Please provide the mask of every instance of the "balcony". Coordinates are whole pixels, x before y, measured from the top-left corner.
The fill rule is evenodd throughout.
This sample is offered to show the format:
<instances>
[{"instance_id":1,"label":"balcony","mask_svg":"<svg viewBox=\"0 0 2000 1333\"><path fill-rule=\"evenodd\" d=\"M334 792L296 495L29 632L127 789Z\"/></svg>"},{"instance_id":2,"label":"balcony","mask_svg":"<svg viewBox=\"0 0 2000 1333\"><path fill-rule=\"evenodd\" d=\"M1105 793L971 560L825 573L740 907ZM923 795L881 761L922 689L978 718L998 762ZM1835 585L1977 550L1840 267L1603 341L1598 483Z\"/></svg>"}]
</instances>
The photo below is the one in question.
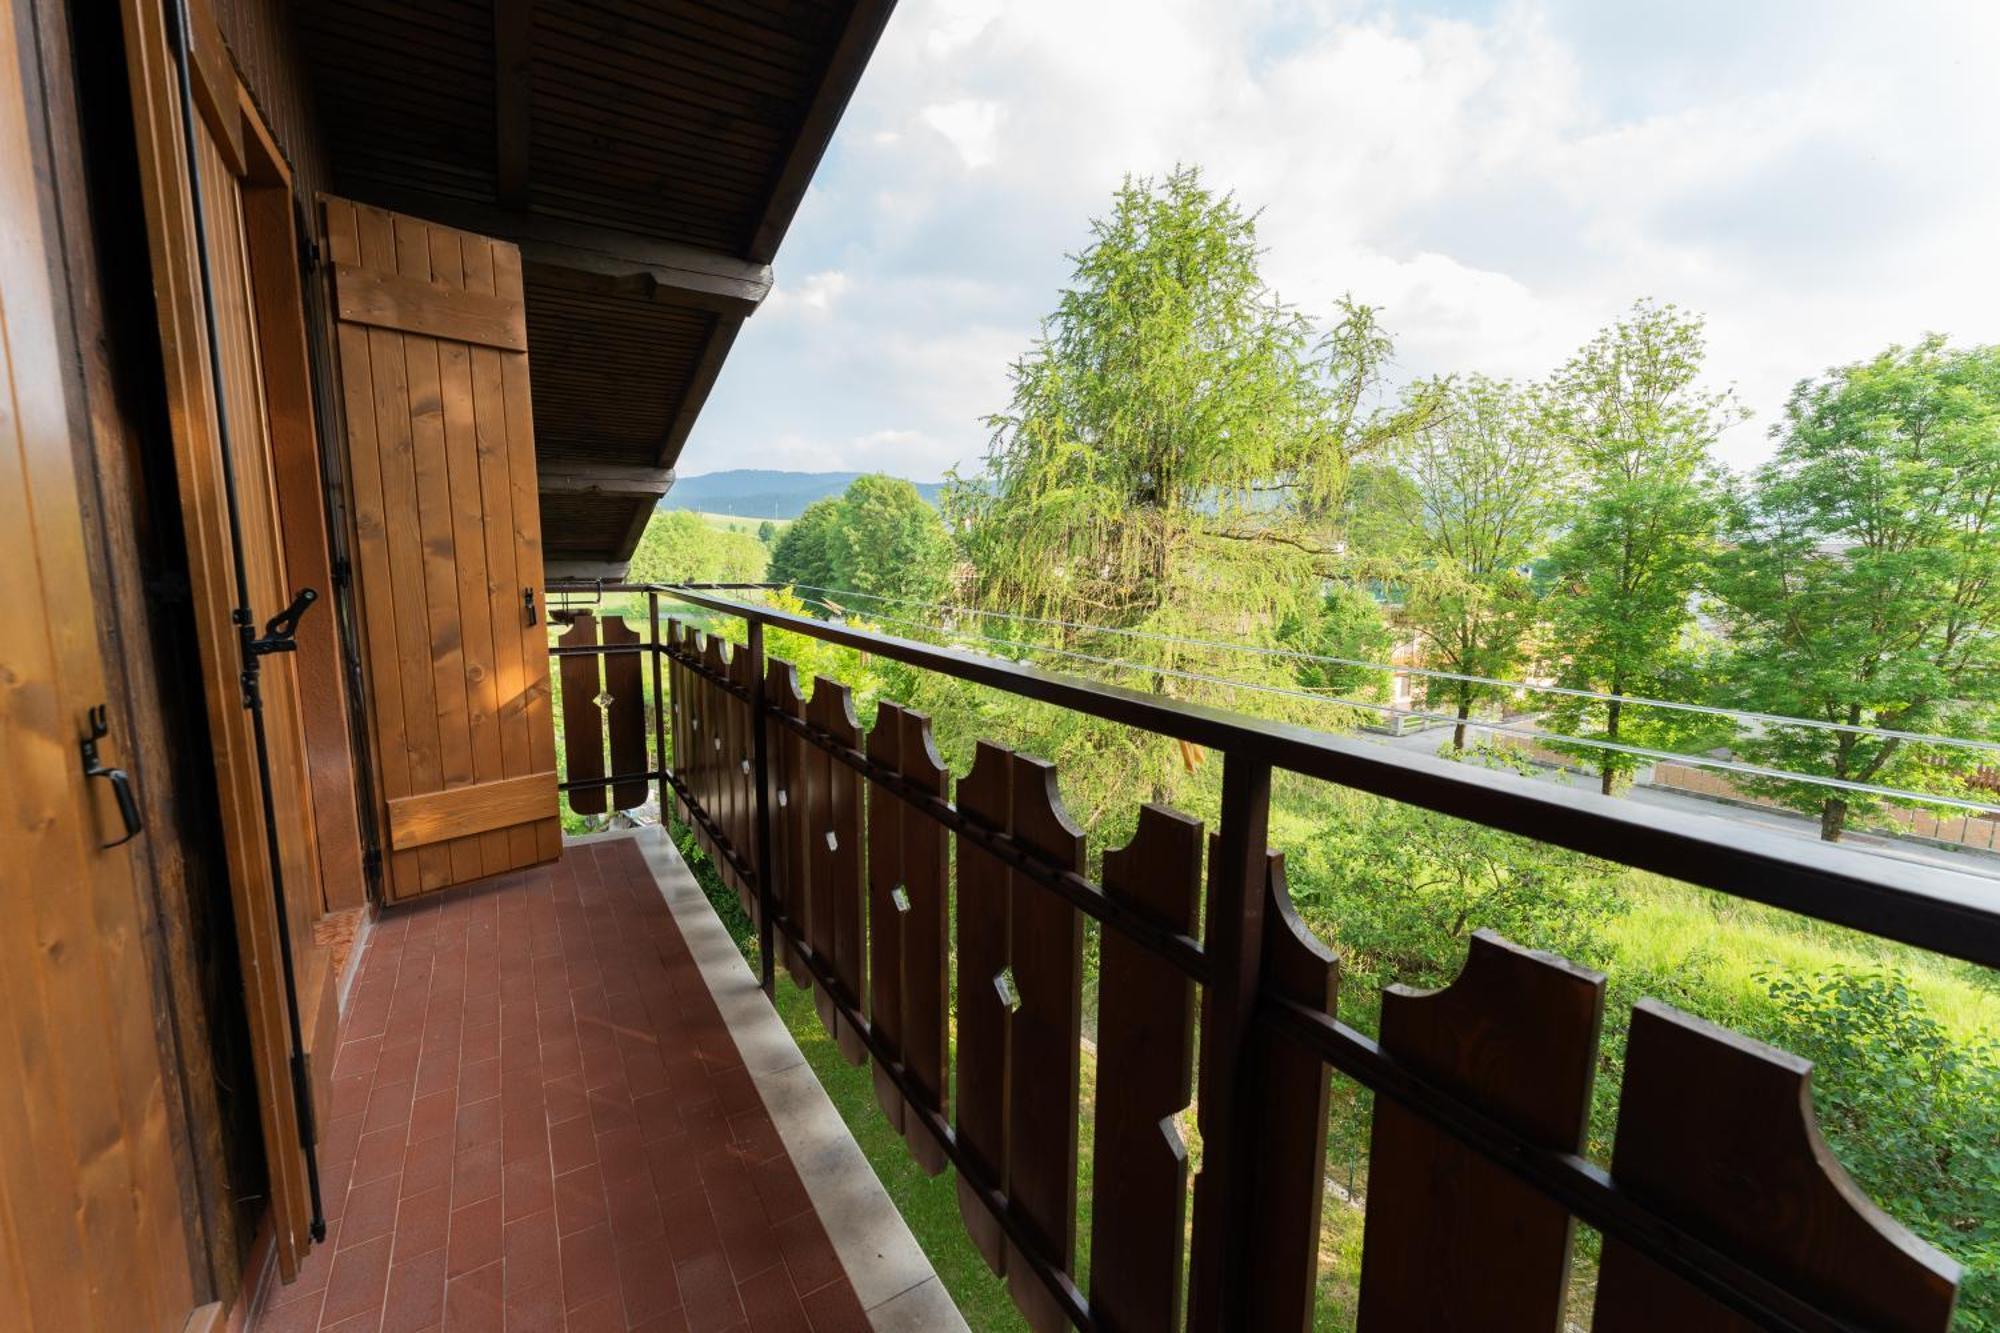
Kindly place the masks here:
<instances>
[{"instance_id":1,"label":"balcony","mask_svg":"<svg viewBox=\"0 0 2000 1333\"><path fill-rule=\"evenodd\" d=\"M952 1327L957 1314L670 844L651 830L570 841L560 860L386 911L370 931L344 1014L321 1162L329 1232L293 1283L273 1289L259 1329L564 1329Z\"/></svg>"},{"instance_id":2,"label":"balcony","mask_svg":"<svg viewBox=\"0 0 2000 1333\"><path fill-rule=\"evenodd\" d=\"M568 798L580 812L638 808L654 782L755 923L760 985L774 994L785 971L847 1061L869 1067L879 1108L923 1173L951 1172L969 1240L1033 1328L1299 1328L1311 1325L1324 1208L1329 1097L1334 1075L1375 1095L1359 1304L1361 1327L1552 1327L1581 1315L1599 1329L1748 1327L1944 1329L1952 1318L1958 1267L1876 1209L1837 1165L1816 1131L1805 1062L1648 999L1633 1011L1610 1167L1583 1155L1607 987L1603 976L1481 932L1457 981L1439 992L1388 992L1376 1038L1337 1018L1338 967L1293 911L1268 820L1274 771L1335 783L1965 960L2000 961L2000 904L1980 881L1487 773L774 610L736 589L593 584L551 588ZM842 681L803 682L764 646L780 630L1206 748L1223 763L1221 819L1214 830L1164 806L1144 806L1132 842L1104 854L1099 881L1060 803L1054 766L988 743L956 780L938 758L925 717L885 700L864 733ZM1569 1291L1577 1221L1603 1237L1591 1293ZM622 595L651 630L635 634L605 597ZM1094 989L1083 965L1087 923L1100 942Z\"/></svg>"}]
</instances>

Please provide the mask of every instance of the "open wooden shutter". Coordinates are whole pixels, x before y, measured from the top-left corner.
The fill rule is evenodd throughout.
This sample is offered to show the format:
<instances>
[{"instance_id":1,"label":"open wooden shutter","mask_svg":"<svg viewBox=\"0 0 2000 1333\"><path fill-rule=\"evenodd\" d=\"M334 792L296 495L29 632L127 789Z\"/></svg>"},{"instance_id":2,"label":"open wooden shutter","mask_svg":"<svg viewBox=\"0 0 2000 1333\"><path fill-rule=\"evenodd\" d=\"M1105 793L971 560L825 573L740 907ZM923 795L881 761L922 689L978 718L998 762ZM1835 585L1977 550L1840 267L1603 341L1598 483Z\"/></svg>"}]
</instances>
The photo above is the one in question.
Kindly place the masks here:
<instances>
[{"instance_id":1,"label":"open wooden shutter","mask_svg":"<svg viewBox=\"0 0 2000 1333\"><path fill-rule=\"evenodd\" d=\"M295 265L289 230L267 225L288 218L282 163L251 129L250 111L208 4L191 5L194 160L184 152L177 66L163 6L128 0L121 5L167 397L182 527L188 551L191 611L200 647L202 699L207 714L237 940L279 1272L290 1281L311 1245L312 1110L323 1115L329 1092L338 987L312 931L324 901L296 651L266 655L258 672L268 768L261 761L242 676L245 660L238 613L260 628L311 582L288 565L273 457L272 403L260 275ZM302 1057L318 1107L302 1109L295 1095L294 1056ZM300 1042L293 1044L288 1008L299 1004ZM215 395L210 358L220 379L221 399Z\"/></svg>"},{"instance_id":2,"label":"open wooden shutter","mask_svg":"<svg viewBox=\"0 0 2000 1333\"><path fill-rule=\"evenodd\" d=\"M386 843L385 881L393 901L552 859L560 847L539 524L520 253L514 245L330 197L322 198L344 408L357 596Z\"/></svg>"}]
</instances>

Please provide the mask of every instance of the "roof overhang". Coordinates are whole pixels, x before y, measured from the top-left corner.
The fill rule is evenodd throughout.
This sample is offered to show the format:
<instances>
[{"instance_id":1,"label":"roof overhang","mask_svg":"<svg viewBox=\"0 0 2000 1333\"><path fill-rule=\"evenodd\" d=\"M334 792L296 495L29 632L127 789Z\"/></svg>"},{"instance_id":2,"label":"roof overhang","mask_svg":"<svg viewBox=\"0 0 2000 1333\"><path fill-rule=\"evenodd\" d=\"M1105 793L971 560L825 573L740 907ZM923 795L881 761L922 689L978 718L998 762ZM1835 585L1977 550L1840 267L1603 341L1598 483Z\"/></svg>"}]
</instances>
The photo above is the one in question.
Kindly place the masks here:
<instances>
[{"instance_id":1,"label":"roof overhang","mask_svg":"<svg viewBox=\"0 0 2000 1333\"><path fill-rule=\"evenodd\" d=\"M775 0L767 4L658 0L602 5L573 0L494 0L490 5L361 6L302 0L299 28L337 193L520 244L522 249L545 553L551 575L616 572L631 555L742 325L772 287L771 262L893 8L893 0Z\"/></svg>"}]
</instances>

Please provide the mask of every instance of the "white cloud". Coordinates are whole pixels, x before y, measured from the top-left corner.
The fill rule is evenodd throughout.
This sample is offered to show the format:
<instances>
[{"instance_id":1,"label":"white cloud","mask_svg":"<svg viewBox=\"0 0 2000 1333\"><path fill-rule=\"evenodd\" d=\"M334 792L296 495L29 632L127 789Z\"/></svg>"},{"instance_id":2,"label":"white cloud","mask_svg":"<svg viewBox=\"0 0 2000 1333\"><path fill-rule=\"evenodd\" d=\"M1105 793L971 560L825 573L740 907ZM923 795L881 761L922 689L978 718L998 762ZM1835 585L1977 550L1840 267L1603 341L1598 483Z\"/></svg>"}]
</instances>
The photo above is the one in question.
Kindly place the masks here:
<instances>
[{"instance_id":1,"label":"white cloud","mask_svg":"<svg viewBox=\"0 0 2000 1333\"><path fill-rule=\"evenodd\" d=\"M807 275L796 287L783 281L776 282L758 313L766 320L782 319L793 316L822 319L831 314L836 304L852 285L849 276L838 270L827 270Z\"/></svg>"},{"instance_id":2,"label":"white cloud","mask_svg":"<svg viewBox=\"0 0 2000 1333\"><path fill-rule=\"evenodd\" d=\"M975 170L993 164L997 155L997 145L1003 109L997 102L978 99L961 99L956 101L928 106L920 112L920 119L949 143L967 168Z\"/></svg>"},{"instance_id":3,"label":"white cloud","mask_svg":"<svg viewBox=\"0 0 2000 1333\"><path fill-rule=\"evenodd\" d=\"M1193 163L1260 213L1266 276L1291 303L1323 313L1343 292L1384 307L1405 374L1471 369L1522 376L1544 373L1639 295L1707 313L1714 379L1734 383L1759 416L1726 444L1733 461L1755 458L1793 380L1937 328L1966 340L2000 341L2000 263L1990 237L2000 209L2000 122L2000 6L1911 0L1890 20L1863 0L1685 0L1667 10L1602 6L1593 0L1444 0L1432 5L1350 0L1091 0L944 0L898 10L779 259L780 286L740 339L683 460L684 471L786 459L789 466L875 466L882 457L919 479L980 457L988 435L980 419L1006 404L1008 364L1025 349L1119 178Z\"/></svg>"}]
</instances>

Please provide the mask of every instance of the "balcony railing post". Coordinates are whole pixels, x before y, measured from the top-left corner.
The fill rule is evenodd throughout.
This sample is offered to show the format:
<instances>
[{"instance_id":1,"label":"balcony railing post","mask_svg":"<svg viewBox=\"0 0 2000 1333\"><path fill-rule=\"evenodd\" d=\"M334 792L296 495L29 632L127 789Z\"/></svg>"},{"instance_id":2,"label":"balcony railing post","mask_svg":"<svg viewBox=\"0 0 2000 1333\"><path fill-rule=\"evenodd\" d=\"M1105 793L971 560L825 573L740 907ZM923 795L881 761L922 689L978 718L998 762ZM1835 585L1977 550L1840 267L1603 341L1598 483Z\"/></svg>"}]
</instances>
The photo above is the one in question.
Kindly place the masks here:
<instances>
[{"instance_id":1,"label":"balcony railing post","mask_svg":"<svg viewBox=\"0 0 2000 1333\"><path fill-rule=\"evenodd\" d=\"M753 618L747 620L746 650L751 671L750 692L753 780L752 786L753 850L757 898L760 984L767 994L774 994L775 902L772 880L772 848L768 784L769 731L766 702L766 673L762 623Z\"/></svg>"},{"instance_id":2,"label":"balcony railing post","mask_svg":"<svg viewBox=\"0 0 2000 1333\"><path fill-rule=\"evenodd\" d=\"M651 665L654 708L654 728L653 769L658 792L661 824L665 825L669 819L671 792L667 779L668 764L666 720L670 703L663 687L662 664L663 649L659 637L660 618L658 592L648 591L647 596L649 627L647 642Z\"/></svg>"},{"instance_id":3,"label":"balcony railing post","mask_svg":"<svg viewBox=\"0 0 2000 1333\"><path fill-rule=\"evenodd\" d=\"M1251 1071L1252 1022L1261 983L1271 766L1233 749L1225 754L1219 828L1211 853L1203 944L1211 969L1201 1011L1198 1117L1203 1153L1194 1196L1189 1328L1196 1333L1241 1328L1250 1256L1244 1251L1251 1234L1255 1118L1243 1113L1242 1092Z\"/></svg>"}]
</instances>

